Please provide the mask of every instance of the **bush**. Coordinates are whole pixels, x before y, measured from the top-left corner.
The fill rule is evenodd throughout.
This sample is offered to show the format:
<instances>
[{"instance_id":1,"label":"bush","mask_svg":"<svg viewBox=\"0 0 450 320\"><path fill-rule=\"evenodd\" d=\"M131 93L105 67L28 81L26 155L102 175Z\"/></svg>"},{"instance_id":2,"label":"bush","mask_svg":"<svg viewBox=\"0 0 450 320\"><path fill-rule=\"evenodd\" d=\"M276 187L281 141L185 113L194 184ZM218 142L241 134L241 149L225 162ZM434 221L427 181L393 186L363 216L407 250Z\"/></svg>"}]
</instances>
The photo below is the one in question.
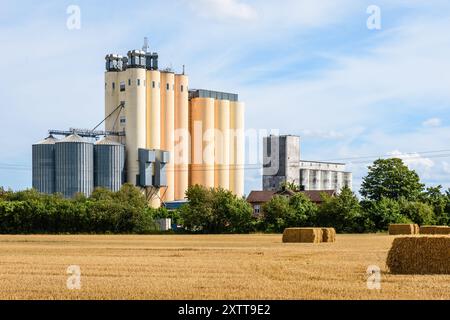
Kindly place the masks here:
<instances>
[{"instance_id":1,"label":"bush","mask_svg":"<svg viewBox=\"0 0 450 320\"><path fill-rule=\"evenodd\" d=\"M229 191L221 188L215 189L208 189L202 186L197 185L189 187L186 193L189 202L181 207L179 212L179 216L187 230L192 232L215 233L247 233L251 231L252 221L252 207L243 199L239 198Z\"/></svg>"},{"instance_id":2,"label":"bush","mask_svg":"<svg viewBox=\"0 0 450 320\"><path fill-rule=\"evenodd\" d=\"M283 231L287 224L286 221L288 217L293 215L293 210L290 205L287 197L278 195L273 197L270 201L263 205L262 209L263 211L263 215L262 226L266 232L272 232L279 233Z\"/></svg>"},{"instance_id":3,"label":"bush","mask_svg":"<svg viewBox=\"0 0 450 320\"><path fill-rule=\"evenodd\" d=\"M40 194L34 190L29 190L17 192L3 192L0 201L0 233L9 234L54 233L146 233L157 230L152 216L148 214L146 201L139 189L130 185L124 185L121 190L115 193L102 189L95 190L90 198L78 194L74 199L64 199L59 195L46 195Z\"/></svg>"},{"instance_id":4,"label":"bush","mask_svg":"<svg viewBox=\"0 0 450 320\"><path fill-rule=\"evenodd\" d=\"M335 228L337 232L343 233L364 232L365 226L361 224L364 219L361 207L357 198L349 188L346 187L342 189L341 194L335 197L331 197L325 194L323 196L324 202L320 205L315 222L316 226L329 227Z\"/></svg>"},{"instance_id":5,"label":"bush","mask_svg":"<svg viewBox=\"0 0 450 320\"><path fill-rule=\"evenodd\" d=\"M363 215L367 218L366 227L365 226L366 231L386 231L390 224L403 223L410 223L411 221L406 217L402 214L399 202L393 199L383 197L380 201L364 201L361 203L363 210ZM372 225L369 225L371 221Z\"/></svg>"},{"instance_id":6,"label":"bush","mask_svg":"<svg viewBox=\"0 0 450 320\"><path fill-rule=\"evenodd\" d=\"M263 215L260 225L265 232L283 232L284 228L295 227L301 227L312 226L314 222L317 210L317 206L306 196L302 193L297 193L289 198L287 197L278 195L273 198L263 206Z\"/></svg>"},{"instance_id":7,"label":"bush","mask_svg":"<svg viewBox=\"0 0 450 320\"><path fill-rule=\"evenodd\" d=\"M402 215L414 223L421 225L433 225L436 221L434 216L433 207L425 203L417 202L413 202L404 200L400 200L400 210Z\"/></svg>"}]
</instances>

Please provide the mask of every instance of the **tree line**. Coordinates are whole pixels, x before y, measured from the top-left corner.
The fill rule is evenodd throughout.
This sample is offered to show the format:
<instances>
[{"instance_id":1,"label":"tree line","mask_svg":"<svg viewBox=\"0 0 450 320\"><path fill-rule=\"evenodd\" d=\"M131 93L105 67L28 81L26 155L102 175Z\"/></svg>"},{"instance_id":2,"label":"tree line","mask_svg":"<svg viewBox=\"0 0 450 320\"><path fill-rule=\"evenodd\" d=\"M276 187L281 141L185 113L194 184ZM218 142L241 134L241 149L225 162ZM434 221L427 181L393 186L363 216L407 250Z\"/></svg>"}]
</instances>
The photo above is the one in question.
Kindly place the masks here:
<instances>
[{"instance_id":1,"label":"tree line","mask_svg":"<svg viewBox=\"0 0 450 320\"><path fill-rule=\"evenodd\" d=\"M448 225L450 221L450 190L444 192L441 186L425 188L416 172L410 169L399 159L379 159L370 166L367 176L363 180L360 192L361 200L348 188L343 188L337 196L322 195L323 202L318 206L300 191L289 197L278 195L274 197L262 207L262 215L254 216L252 206L243 198L238 197L229 191L219 188L206 188L198 185L192 186L187 190L186 195L189 201L178 210L170 212L163 208L157 209L151 208L142 192L131 184L126 184L117 192L112 192L102 188L96 189L89 198L79 194L73 199L65 199L60 195L43 195L34 190L14 192L0 189L0 234L58 233L78 233L147 234L159 231L154 219L171 218L173 223L183 227L178 231L192 233L238 233L261 232L281 232L288 227L333 227L340 233L356 233L386 231L390 223L416 223L422 225ZM291 189L298 189L298 186L287 185Z\"/></svg>"},{"instance_id":2,"label":"tree line","mask_svg":"<svg viewBox=\"0 0 450 320\"><path fill-rule=\"evenodd\" d=\"M148 206L145 198L137 188L127 183L117 192L112 192L106 189L99 188L95 190L89 198L79 193L74 199L66 199L58 194L51 195L41 194L33 189L29 190L16 192L0 190L0 234L34 234L38 233L47 234L77 233L98 234L124 234L137 233L142 234L156 232L158 228L154 220L168 215L164 209L153 209Z\"/></svg>"},{"instance_id":3,"label":"tree line","mask_svg":"<svg viewBox=\"0 0 450 320\"><path fill-rule=\"evenodd\" d=\"M334 227L339 233L360 233L386 231L391 223L416 223L420 225L448 225L450 221L450 189L444 192L442 186L425 188L416 172L408 168L401 159L377 159L368 169L368 174L363 180L360 192L361 200L348 188L343 188L337 196L322 195L323 202L319 205L315 204L303 193L297 192L292 196L277 195L262 206L262 214L258 216L253 216L251 207L244 199L240 199L225 190L219 189L209 189L199 186L192 186L187 193L190 203L180 210L180 214L187 229L192 231L217 233L274 232L278 233L289 227ZM284 186L294 191L299 191L300 187L289 183Z\"/></svg>"}]
</instances>

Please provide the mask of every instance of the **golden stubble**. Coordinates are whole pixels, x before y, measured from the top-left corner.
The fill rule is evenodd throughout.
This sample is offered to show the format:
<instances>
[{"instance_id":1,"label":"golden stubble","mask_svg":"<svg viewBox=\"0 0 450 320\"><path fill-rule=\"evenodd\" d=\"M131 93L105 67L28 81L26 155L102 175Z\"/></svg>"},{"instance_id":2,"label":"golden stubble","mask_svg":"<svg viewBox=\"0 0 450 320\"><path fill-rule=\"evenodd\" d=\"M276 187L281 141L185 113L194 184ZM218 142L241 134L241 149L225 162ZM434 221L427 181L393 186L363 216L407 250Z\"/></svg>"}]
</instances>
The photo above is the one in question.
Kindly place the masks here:
<instances>
[{"instance_id":1,"label":"golden stubble","mask_svg":"<svg viewBox=\"0 0 450 320\"><path fill-rule=\"evenodd\" d=\"M128 236L0 236L0 299L233 299L450 299L450 275L392 275L387 272L386 258L394 237L385 235L337 235L336 243L307 244L301 243L282 244L280 235L206 235ZM381 267L381 290L368 290L366 281L366 271L371 264ZM81 290L69 290L66 286L67 275L66 270L69 265L78 265L81 269Z\"/></svg>"}]
</instances>

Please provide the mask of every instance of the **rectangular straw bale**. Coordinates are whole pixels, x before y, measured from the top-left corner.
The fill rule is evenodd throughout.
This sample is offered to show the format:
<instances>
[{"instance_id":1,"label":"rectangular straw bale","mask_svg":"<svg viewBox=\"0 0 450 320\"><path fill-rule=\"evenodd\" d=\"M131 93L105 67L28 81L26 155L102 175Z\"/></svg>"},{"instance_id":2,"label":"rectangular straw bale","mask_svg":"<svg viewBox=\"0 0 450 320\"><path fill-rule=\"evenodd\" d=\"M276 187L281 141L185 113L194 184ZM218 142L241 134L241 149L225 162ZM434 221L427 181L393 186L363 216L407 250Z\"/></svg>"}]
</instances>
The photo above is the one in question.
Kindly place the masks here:
<instances>
[{"instance_id":1,"label":"rectangular straw bale","mask_svg":"<svg viewBox=\"0 0 450 320\"><path fill-rule=\"evenodd\" d=\"M450 234L450 227L446 226L421 226L420 229L420 234L427 234L436 235L434 234L441 235L445 235Z\"/></svg>"},{"instance_id":2,"label":"rectangular straw bale","mask_svg":"<svg viewBox=\"0 0 450 320\"><path fill-rule=\"evenodd\" d=\"M285 243L299 242L304 243L320 243L322 240L322 230L318 228L288 228L284 230L282 241Z\"/></svg>"},{"instance_id":3,"label":"rectangular straw bale","mask_svg":"<svg viewBox=\"0 0 450 320\"><path fill-rule=\"evenodd\" d=\"M395 238L388 255L386 264L392 274L450 274L450 236L432 236L402 237Z\"/></svg>"},{"instance_id":4,"label":"rectangular straw bale","mask_svg":"<svg viewBox=\"0 0 450 320\"><path fill-rule=\"evenodd\" d=\"M416 234L416 229L414 224L390 224L389 227L389 235L409 235Z\"/></svg>"},{"instance_id":5,"label":"rectangular straw bale","mask_svg":"<svg viewBox=\"0 0 450 320\"><path fill-rule=\"evenodd\" d=\"M322 232L323 234L322 238L322 242L335 242L336 240L336 232L334 228L322 228Z\"/></svg>"}]
</instances>

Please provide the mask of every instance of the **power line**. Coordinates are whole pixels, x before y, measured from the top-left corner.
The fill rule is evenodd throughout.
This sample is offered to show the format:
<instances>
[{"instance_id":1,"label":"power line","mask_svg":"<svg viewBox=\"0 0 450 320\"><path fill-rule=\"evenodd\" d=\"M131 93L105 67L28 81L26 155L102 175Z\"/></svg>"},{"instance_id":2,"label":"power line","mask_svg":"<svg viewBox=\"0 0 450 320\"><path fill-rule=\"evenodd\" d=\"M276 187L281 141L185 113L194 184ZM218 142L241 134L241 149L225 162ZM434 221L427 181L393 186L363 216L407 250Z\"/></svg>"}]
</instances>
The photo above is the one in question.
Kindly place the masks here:
<instances>
[{"instance_id":1,"label":"power line","mask_svg":"<svg viewBox=\"0 0 450 320\"><path fill-rule=\"evenodd\" d=\"M398 155L387 154L383 155L354 157L342 158L338 159L318 160L318 162L326 162L348 160L361 160L359 161L349 161L349 164L364 164L369 160L383 158L402 158L402 156L409 156L408 159L415 159L419 158L423 155L427 155L426 159L427 158L431 159L438 158L450 158L450 149L445 149L441 150L413 152L402 153ZM0 163L0 170L4 170L29 171L33 168L31 167L33 166L26 164ZM239 165L238 169L255 170L259 170L263 169L263 164L253 164L251 165ZM182 170L178 170L178 172L185 171L197 171L224 170L229 170L226 168L221 169L200 169ZM435 153L439 153L444 152L441 154L433 154Z\"/></svg>"},{"instance_id":2,"label":"power line","mask_svg":"<svg viewBox=\"0 0 450 320\"><path fill-rule=\"evenodd\" d=\"M335 159L321 160L325 162L328 161L335 161L348 160L357 159L355 160L362 159L369 159L386 157L390 157L394 158L396 157L400 157L403 155L421 155L434 153L445 152L450 152L450 149L446 149L442 150L426 151L413 152L401 153L400 155L386 154L383 155L365 156L356 157L338 158Z\"/></svg>"}]
</instances>

